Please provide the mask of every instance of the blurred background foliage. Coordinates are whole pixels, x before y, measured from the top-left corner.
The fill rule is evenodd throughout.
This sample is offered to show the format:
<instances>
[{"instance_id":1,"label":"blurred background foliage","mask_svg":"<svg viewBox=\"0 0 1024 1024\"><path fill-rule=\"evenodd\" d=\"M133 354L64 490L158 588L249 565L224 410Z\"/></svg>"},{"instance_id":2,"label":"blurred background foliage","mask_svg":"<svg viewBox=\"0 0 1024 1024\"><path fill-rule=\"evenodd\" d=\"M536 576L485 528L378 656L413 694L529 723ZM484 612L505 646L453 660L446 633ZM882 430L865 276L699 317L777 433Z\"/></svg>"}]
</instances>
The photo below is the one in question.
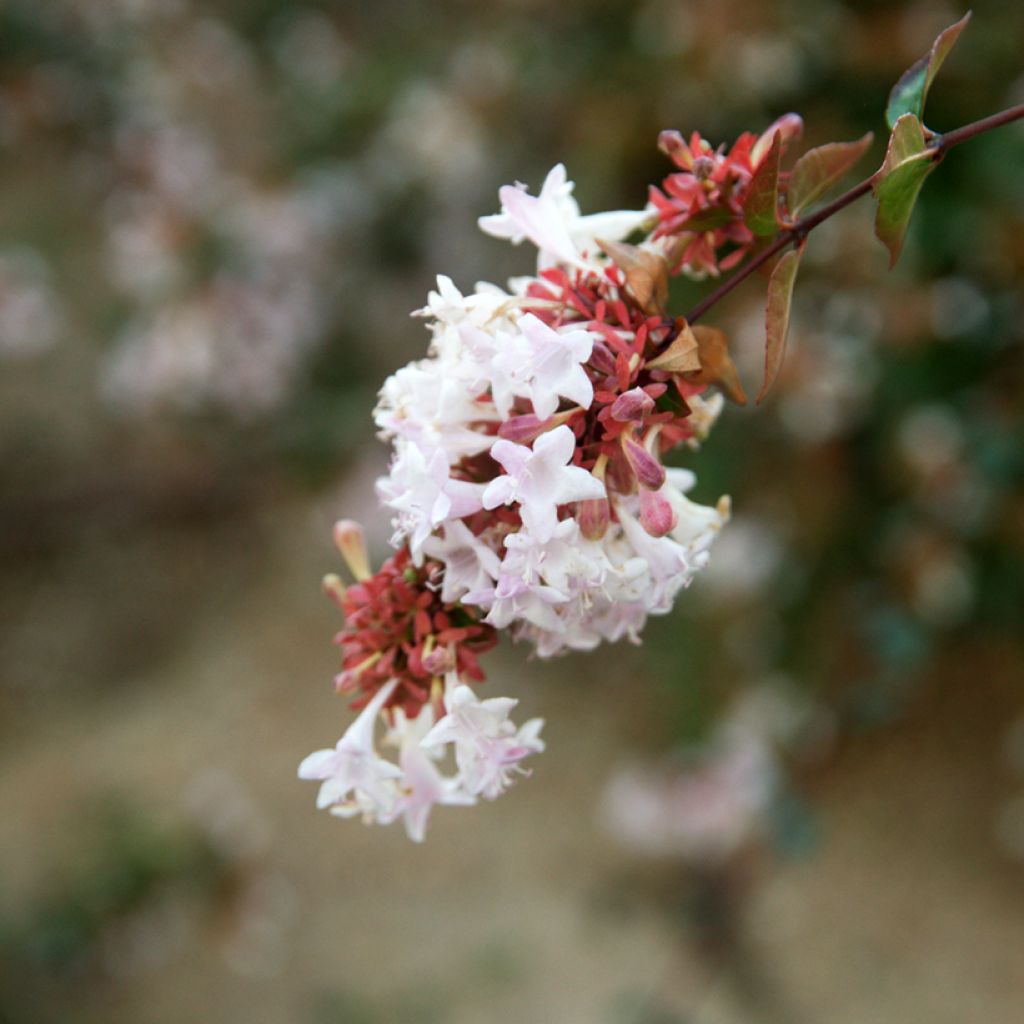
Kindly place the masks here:
<instances>
[{"instance_id":1,"label":"blurred background foliage","mask_svg":"<svg viewBox=\"0 0 1024 1024\"><path fill-rule=\"evenodd\" d=\"M884 153L883 102L894 79L961 10L938 2L713 2L296 3L280 0L9 0L0 9L0 735L3 739L0 1021L159 1020L213 1019L344 1021L548 1019L630 1021L733 1020L714 998L718 978L766 1019L801 1020L794 1007L774 1011L784 975L800 1001L860 1020L961 1020L974 991L925 1015L913 969L874 1016L856 1016L857 983L820 984L752 963L795 956L800 944L753 949L743 935L776 854L827 858L829 813L882 725L906 742L883 756L893 788L930 766L912 807L944 790L972 802L968 862L1019 884L1024 847L1024 633L1024 319L1024 134L1014 125L955 150L926 185L900 266L889 275L864 202L813 233L798 288L786 369L763 408L727 409L705 449L682 460L698 472L700 500L731 493L736 513L707 572L669 618L651 623L644 647L523 667L521 651L500 653L496 670L524 686L591 788L553 788L545 806L529 782L477 821L437 820L430 862L398 848L393 837L317 825L291 774L330 714L332 611L315 600L317 573L330 568L329 521L344 513L375 519L370 485L384 458L368 414L383 376L425 349L423 324L409 318L441 271L462 288L529 270L530 255L479 235L475 217L495 210L497 186L518 179L536 188L552 163L565 161L584 211L639 206L668 168L654 140L668 126L724 143L796 109L809 145L876 132L872 167ZM575 817L555 846L596 862L576 895L632 948L672 949L671 984L644 973L608 939L619 973L599 970L584 941L542 964L523 951L537 927L556 943L562 910L492 935L486 878L513 854L498 838L515 822L524 868L500 875L511 894L551 876L542 816ZM1023 100L1024 9L983 1L930 96L927 123L942 131ZM680 806L697 808L647 863L642 835L622 862L592 819L616 760L684 751L657 771L700 782ZM449 957L436 984L400 937L421 946L430 930L420 891L394 876L425 875L442 908L450 894L444 851L480 858L475 892L450 913L481 940ZM760 378L763 286L755 277L708 318L730 332L749 391ZM354 906L381 915L404 981L359 975L342 926ZM944 775L971 771L952 757L937 768L918 744L947 714L992 764L969 793ZM988 940L992 1023L1024 1001ZM389 895L355 897L335 863L350 858ZM1000 936L1022 934L1020 896L998 900ZM758 741L758 759L733 761L736 719ZM555 963L592 989L589 1004L554 983ZM728 798L753 762L760 780L747 801ZM299 971L294 947L340 943ZM671 308L681 313L703 289L680 281ZM334 905L338 937L310 905ZM630 839L609 795L611 831ZM869 889L897 884L882 864ZM654 803L659 783L633 777ZM869 808L850 827L876 828Z\"/></svg>"}]
</instances>

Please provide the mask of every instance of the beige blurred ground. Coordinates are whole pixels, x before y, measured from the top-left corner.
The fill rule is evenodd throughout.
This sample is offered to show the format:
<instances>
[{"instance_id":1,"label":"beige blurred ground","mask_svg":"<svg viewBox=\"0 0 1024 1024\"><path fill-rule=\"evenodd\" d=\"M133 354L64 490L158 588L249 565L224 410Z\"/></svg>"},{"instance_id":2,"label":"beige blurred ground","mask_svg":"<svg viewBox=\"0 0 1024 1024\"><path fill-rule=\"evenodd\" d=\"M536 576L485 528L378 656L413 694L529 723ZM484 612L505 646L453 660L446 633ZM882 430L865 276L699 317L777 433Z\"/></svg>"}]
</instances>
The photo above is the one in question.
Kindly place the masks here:
<instances>
[{"instance_id":1,"label":"beige blurred ground","mask_svg":"<svg viewBox=\"0 0 1024 1024\"><path fill-rule=\"evenodd\" d=\"M802 861L756 863L751 870L748 919L755 962L774 980L783 1011L743 1004L723 970L713 970L651 898L671 875L625 856L594 822L601 789L616 758L635 752L656 712L653 690L631 675L628 651L577 661L574 671L532 663L514 648L497 658L490 686L523 697L523 715L544 714L549 745L532 776L495 804L437 813L426 845L416 848L396 829L370 829L314 812L312 787L295 779L295 764L310 748L333 741L346 713L330 689L332 612L314 585L329 561L327 507L293 502L275 510L258 571L227 591L167 663L112 692L31 721L0 752L0 866L7 891L26 904L74 862L82 809L96 793L119 791L159 817L179 818L205 794L227 822L241 808L233 840L243 866L241 887L216 915L173 892L121 941L157 947L152 962L78 979L75 1003L83 1019L120 1024L167 1024L189 1021L441 1021L455 1024L677 1020L737 1024L760 1020L865 1024L1015 1024L1024 1018L1024 869L996 844L992 829L1001 804L1016 791L998 746L1007 722L1021 711L1018 670L1001 652L978 649L933 682L902 724L850 741L802 779L821 816L821 848ZM636 707L625 724L619 719L624 685ZM644 1016L639 1007L658 1004L679 1017Z\"/></svg>"}]
</instances>

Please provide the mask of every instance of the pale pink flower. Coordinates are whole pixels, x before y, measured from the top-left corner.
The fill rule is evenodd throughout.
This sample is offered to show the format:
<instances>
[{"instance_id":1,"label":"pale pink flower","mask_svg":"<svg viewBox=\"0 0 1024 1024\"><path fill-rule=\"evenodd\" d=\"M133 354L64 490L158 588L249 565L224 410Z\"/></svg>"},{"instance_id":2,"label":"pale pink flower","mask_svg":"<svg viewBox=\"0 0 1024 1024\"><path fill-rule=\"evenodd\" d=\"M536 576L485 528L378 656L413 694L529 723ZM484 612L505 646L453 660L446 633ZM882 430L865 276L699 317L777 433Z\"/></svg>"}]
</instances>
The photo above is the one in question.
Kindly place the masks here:
<instances>
[{"instance_id":1,"label":"pale pink flower","mask_svg":"<svg viewBox=\"0 0 1024 1024\"><path fill-rule=\"evenodd\" d=\"M545 266L557 261L572 265L586 265L583 254L593 255L599 247L599 240L618 241L644 226L654 215L651 210L631 211L610 211L582 217L578 205L572 194L574 183L568 180L564 164L558 164L548 173L538 196L529 196L525 185L505 186L498 191L502 206L501 213L480 218L478 224L485 233L518 244L528 238L539 250L538 265Z\"/></svg>"},{"instance_id":2,"label":"pale pink flower","mask_svg":"<svg viewBox=\"0 0 1024 1024\"><path fill-rule=\"evenodd\" d=\"M343 735L334 749L324 749L313 752L302 761L298 770L299 777L306 780L323 780L317 798L318 809L331 808L332 812L344 817L361 813L369 820L384 818L394 813L400 794L396 781L402 777L402 771L394 764L380 757L374 747L374 728L377 716L397 685L394 680L378 691Z\"/></svg>"},{"instance_id":3,"label":"pale pink flower","mask_svg":"<svg viewBox=\"0 0 1024 1024\"><path fill-rule=\"evenodd\" d=\"M399 513L396 522L399 537L407 535L414 555L421 555L422 544L438 525L448 519L457 519L475 512L481 508L482 485L451 479L447 457L442 450L435 451L428 460L415 444L404 444L392 464L389 474L378 481L377 489L383 503Z\"/></svg>"},{"instance_id":4,"label":"pale pink flower","mask_svg":"<svg viewBox=\"0 0 1024 1024\"><path fill-rule=\"evenodd\" d=\"M460 778L447 778L439 770L429 752L421 744L435 722L432 707L427 703L415 719L408 719L400 708L395 711L395 723L389 738L400 746L399 762L403 773L402 794L391 817L384 824L399 817L403 818L407 834L414 842L423 842L430 814L435 805L473 805L476 801L475 796L463 790Z\"/></svg>"},{"instance_id":5,"label":"pale pink flower","mask_svg":"<svg viewBox=\"0 0 1024 1024\"><path fill-rule=\"evenodd\" d=\"M582 365L591 355L594 339L584 330L557 332L531 313L526 313L517 322L520 333L494 357L494 367L517 384L533 405L534 413L541 418L547 418L557 410L560 396L566 398L587 410L593 402L593 386Z\"/></svg>"},{"instance_id":6,"label":"pale pink flower","mask_svg":"<svg viewBox=\"0 0 1024 1024\"><path fill-rule=\"evenodd\" d=\"M524 525L538 541L545 542L553 536L558 521L557 506L569 502L606 497L605 485L582 468L570 465L576 442L572 431L567 425L561 425L537 437L532 449L503 439L496 441L491 449L491 455L507 472L487 484L482 497L483 508L491 509L513 502L518 502Z\"/></svg>"},{"instance_id":7,"label":"pale pink flower","mask_svg":"<svg viewBox=\"0 0 1024 1024\"><path fill-rule=\"evenodd\" d=\"M428 749L450 743L454 745L456 760L465 789L471 794L494 799L511 784L513 773L523 772L520 762L528 756L543 751L545 743L538 737L543 724L543 719L532 719L518 729L507 717L518 701L511 698L491 698L481 702L469 687L455 682L451 676L448 683L455 683L446 697L446 713L422 740L422 746Z\"/></svg>"},{"instance_id":8,"label":"pale pink flower","mask_svg":"<svg viewBox=\"0 0 1024 1024\"><path fill-rule=\"evenodd\" d=\"M501 213L480 218L478 224L484 232L498 238L505 238L517 244L528 238L538 249L560 261L572 264L580 258L567 225L573 209L566 210L564 201L569 199L573 186L567 179L565 166L559 163L549 172L538 196L529 196L525 185L504 186L498 191L502 207Z\"/></svg>"},{"instance_id":9,"label":"pale pink flower","mask_svg":"<svg viewBox=\"0 0 1024 1024\"><path fill-rule=\"evenodd\" d=\"M498 577L500 569L499 556L459 520L450 520L445 523L443 536L433 536L428 538L423 546L425 554L442 562L445 566L441 595L444 602L455 602L468 592L475 592L489 588Z\"/></svg>"},{"instance_id":10,"label":"pale pink flower","mask_svg":"<svg viewBox=\"0 0 1024 1024\"><path fill-rule=\"evenodd\" d=\"M502 572L499 576L496 586L468 594L464 600L490 609L484 621L500 630L517 621L528 622L542 629L557 632L564 627L553 607L568 601L568 595L538 581L524 579L521 575Z\"/></svg>"}]
</instances>

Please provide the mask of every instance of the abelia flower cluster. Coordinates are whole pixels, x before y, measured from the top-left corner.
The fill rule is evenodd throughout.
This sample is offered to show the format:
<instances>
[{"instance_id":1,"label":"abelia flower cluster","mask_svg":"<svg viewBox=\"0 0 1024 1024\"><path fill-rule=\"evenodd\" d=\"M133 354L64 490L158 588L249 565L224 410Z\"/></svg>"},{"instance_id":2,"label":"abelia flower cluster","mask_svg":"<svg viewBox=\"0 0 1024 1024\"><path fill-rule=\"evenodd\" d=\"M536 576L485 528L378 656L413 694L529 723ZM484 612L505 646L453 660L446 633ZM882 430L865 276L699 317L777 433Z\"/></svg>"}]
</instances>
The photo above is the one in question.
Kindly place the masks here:
<instances>
[{"instance_id":1,"label":"abelia flower cluster","mask_svg":"<svg viewBox=\"0 0 1024 1024\"><path fill-rule=\"evenodd\" d=\"M711 542L728 518L728 498L709 508L688 499L693 473L664 465L664 455L681 445L694 447L707 435L723 404L711 386L744 400L720 334L665 313L669 274L711 268L719 245L747 245L747 237L727 226L697 233L686 218L711 208L742 212L742 193L764 145L745 135L727 157L708 151L699 139L672 154L683 171L666 179L666 197L643 210L581 215L563 166L553 168L536 197L520 184L500 189L501 211L479 221L485 233L537 248L537 271L502 288L484 283L465 295L443 275L422 311L432 336L428 357L402 368L385 382L373 418L394 451L389 471L377 484L378 497L392 515L394 555L372 576L357 526L340 523L335 537L357 582L347 588L334 576L326 584L345 614L338 691L358 695L359 716L334 750L319 751L301 763L301 777L322 780L318 803L336 814L384 823L403 817L411 838L422 839L431 806L496 798L512 781L527 757L543 749L538 718L517 729L508 718L514 699L479 700L468 684L482 679L477 657L495 642L497 630L507 629L545 657L625 638L636 642L648 616L669 611L677 594L707 562ZM375 719L385 719L384 742L398 749L397 763L379 756L373 736ZM698 187L682 212L687 173Z\"/></svg>"}]
</instances>

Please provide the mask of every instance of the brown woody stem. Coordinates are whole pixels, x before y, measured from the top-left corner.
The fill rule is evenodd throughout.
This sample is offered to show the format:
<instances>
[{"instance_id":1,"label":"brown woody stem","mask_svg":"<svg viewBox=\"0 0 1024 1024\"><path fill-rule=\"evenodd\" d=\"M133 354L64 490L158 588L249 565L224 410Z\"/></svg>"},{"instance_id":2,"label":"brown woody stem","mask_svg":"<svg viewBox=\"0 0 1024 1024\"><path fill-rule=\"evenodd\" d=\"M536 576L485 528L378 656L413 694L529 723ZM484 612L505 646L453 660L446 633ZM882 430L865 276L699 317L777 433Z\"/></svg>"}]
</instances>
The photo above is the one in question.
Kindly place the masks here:
<instances>
[{"instance_id":1,"label":"brown woody stem","mask_svg":"<svg viewBox=\"0 0 1024 1024\"><path fill-rule=\"evenodd\" d=\"M830 203L782 231L774 241L691 309L685 317L691 323L696 321L751 274L791 244L802 240L812 229L861 197L871 191L877 172L859 183ZM981 134L1024 117L1024 103L943 134L932 137L928 143L937 160L949 149Z\"/></svg>"}]
</instances>

